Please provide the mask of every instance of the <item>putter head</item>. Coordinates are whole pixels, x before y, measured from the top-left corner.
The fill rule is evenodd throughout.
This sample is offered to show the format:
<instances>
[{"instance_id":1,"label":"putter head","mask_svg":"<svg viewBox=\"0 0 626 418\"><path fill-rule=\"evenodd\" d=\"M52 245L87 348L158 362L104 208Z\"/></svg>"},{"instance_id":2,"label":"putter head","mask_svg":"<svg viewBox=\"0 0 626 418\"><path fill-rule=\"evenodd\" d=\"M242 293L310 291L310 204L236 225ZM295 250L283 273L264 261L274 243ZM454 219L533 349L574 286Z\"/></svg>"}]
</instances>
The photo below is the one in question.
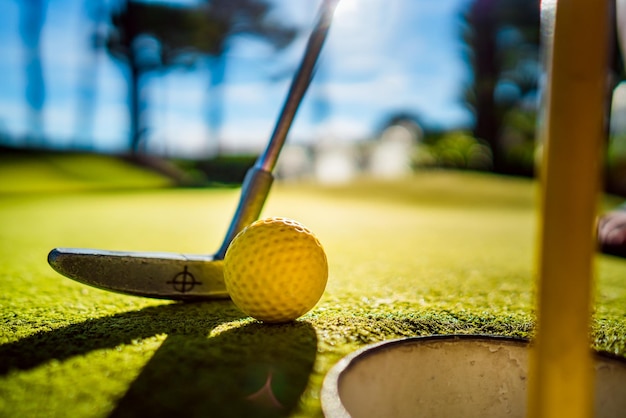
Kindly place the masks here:
<instances>
[{"instance_id":1,"label":"putter head","mask_svg":"<svg viewBox=\"0 0 626 418\"><path fill-rule=\"evenodd\" d=\"M78 282L105 290L136 296L185 301L197 301L230 298L224 283L223 270L223 261L210 255L195 255L168 253L107 251L103 250L67 248L55 248L48 254L48 261L51 267L59 273Z\"/></svg>"}]
</instances>

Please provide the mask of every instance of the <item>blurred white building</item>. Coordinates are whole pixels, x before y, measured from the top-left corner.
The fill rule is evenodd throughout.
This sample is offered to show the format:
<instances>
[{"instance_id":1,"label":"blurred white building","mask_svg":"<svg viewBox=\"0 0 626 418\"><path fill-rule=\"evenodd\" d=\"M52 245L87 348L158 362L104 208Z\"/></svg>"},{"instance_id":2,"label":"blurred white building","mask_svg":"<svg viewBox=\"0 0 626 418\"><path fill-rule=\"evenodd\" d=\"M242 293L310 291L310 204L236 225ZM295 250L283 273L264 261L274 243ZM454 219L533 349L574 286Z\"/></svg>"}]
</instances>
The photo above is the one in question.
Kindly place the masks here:
<instances>
[{"instance_id":1,"label":"blurred white building","mask_svg":"<svg viewBox=\"0 0 626 418\"><path fill-rule=\"evenodd\" d=\"M418 125L413 123L402 122L386 127L378 138L366 141L342 142L330 135L326 135L312 146L294 145L287 144L282 152L276 167L276 178L286 181L309 179L325 184L345 184L361 176L367 176L376 178L393 179L409 175L412 171L415 150L423 135L423 131Z\"/></svg>"}]
</instances>

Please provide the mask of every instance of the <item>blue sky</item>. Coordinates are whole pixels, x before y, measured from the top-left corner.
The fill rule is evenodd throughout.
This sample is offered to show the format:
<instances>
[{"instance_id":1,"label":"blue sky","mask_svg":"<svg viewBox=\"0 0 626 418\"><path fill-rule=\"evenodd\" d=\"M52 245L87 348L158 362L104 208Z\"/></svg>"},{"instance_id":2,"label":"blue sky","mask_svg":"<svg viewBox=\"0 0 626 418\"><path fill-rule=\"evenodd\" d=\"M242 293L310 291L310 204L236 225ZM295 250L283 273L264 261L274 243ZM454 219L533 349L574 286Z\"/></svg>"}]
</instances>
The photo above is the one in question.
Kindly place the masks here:
<instances>
[{"instance_id":1,"label":"blue sky","mask_svg":"<svg viewBox=\"0 0 626 418\"><path fill-rule=\"evenodd\" d=\"M471 115L460 101L463 86L469 79L460 41L459 15L469 0L342 0L336 14L316 77L293 125L289 140L295 142L312 142L325 135L341 142L368 138L392 112L409 112L418 115L426 124L436 127L457 127L471 124ZM105 151L119 151L126 147L129 129L128 124L125 70L103 52L97 57L95 67L87 48L86 37L90 30L83 0L48 0L42 48L46 95L43 117L47 143L57 147L92 146ZM320 0L277 0L276 14L283 20L303 28L302 35L286 49L278 53L256 40L243 38L233 40L228 53L226 82L224 86L224 125L220 134L220 148L228 150L259 148L267 141L290 82L290 76L270 80L272 75L295 67L301 55ZM187 71L179 69L160 76L150 78L145 92L149 99L149 148L156 152L191 156L215 150L215 139L209 138L206 115L208 76L205 71ZM0 126L14 138L28 134L27 113L24 100L23 50L19 33L19 0L4 0L0 5ZM81 105L79 91L86 80L95 83L97 100L93 128L81 133L76 114ZM313 109L319 94L328 102L327 117L320 119Z\"/></svg>"}]
</instances>

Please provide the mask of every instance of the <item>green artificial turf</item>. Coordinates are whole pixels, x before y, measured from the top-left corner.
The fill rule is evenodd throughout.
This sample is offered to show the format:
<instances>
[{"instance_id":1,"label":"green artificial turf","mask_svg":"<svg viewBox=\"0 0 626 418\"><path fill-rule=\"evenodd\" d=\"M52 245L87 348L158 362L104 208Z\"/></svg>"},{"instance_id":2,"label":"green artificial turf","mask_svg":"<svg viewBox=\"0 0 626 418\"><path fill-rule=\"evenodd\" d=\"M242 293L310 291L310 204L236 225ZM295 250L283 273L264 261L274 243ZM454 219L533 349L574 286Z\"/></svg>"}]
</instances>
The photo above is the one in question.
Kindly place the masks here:
<instances>
[{"instance_id":1,"label":"green artificial turf","mask_svg":"<svg viewBox=\"0 0 626 418\"><path fill-rule=\"evenodd\" d=\"M119 159L108 156L93 154L54 154L21 152L11 152L6 154L0 154L0 193L26 193L72 191L107 189L128 189L160 187L173 184L173 182L152 172L135 167Z\"/></svg>"},{"instance_id":2,"label":"green artificial turf","mask_svg":"<svg viewBox=\"0 0 626 418\"><path fill-rule=\"evenodd\" d=\"M534 273L536 218L536 185L533 181L470 173L426 171L400 181L360 180L345 186L328 187L312 184L275 184L263 216L286 216L299 220L315 232L327 251L330 271L326 294L312 311L292 324L266 325L245 317L231 302L177 303L115 294L81 285L59 275L46 264L47 252L54 247L83 247L122 250L210 253L218 248L240 194L236 189L178 189L165 187L169 182L110 159L91 156L73 156L56 159L34 158L0 168L0 417L48 416L53 417L152 416L321 416L319 393L325 373L343 356L372 342L417 335L472 333L532 337L534 324ZM592 332L595 348L626 356L626 261L599 255L597 265L596 298ZM102 174L86 175L84 159L95 159ZM262 388L270 375L272 394ZM63 175L50 175L63 164ZM607 197L607 208L618 201Z\"/></svg>"}]
</instances>

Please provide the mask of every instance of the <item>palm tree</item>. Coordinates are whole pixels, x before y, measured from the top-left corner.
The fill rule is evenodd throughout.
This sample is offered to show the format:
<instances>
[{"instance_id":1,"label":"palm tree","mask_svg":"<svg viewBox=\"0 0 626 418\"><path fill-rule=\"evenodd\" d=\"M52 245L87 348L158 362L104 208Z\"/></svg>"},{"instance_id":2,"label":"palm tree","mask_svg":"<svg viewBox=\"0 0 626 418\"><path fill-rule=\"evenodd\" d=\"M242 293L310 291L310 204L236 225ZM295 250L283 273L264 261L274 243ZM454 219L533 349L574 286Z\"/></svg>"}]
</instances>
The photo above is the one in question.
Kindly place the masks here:
<instances>
[{"instance_id":1,"label":"palm tree","mask_svg":"<svg viewBox=\"0 0 626 418\"><path fill-rule=\"evenodd\" d=\"M45 101L45 85L43 73L41 51L41 34L45 19L45 5L43 0L26 0L18 2L21 8L19 30L24 45L25 57L25 61L24 65L27 82L25 95L28 106L28 124L30 128L29 139L34 145L41 146L44 134L43 110Z\"/></svg>"},{"instance_id":2,"label":"palm tree","mask_svg":"<svg viewBox=\"0 0 626 418\"><path fill-rule=\"evenodd\" d=\"M273 21L270 17L271 4L265 0L207 0L198 6L179 6L126 0L121 7L113 12L111 18L112 30L107 40L107 49L112 56L126 64L129 70L128 86L129 96L130 130L130 148L135 153L141 150L144 140L146 128L144 111L146 105L141 101L142 77L147 73L157 70L161 71L176 66L191 67L199 58L207 56L224 60L228 41L231 37L246 34L259 37L277 48L287 46L295 36L295 30ZM218 67L213 67L212 86L219 86L223 80L223 75L219 74Z\"/></svg>"},{"instance_id":3,"label":"palm tree","mask_svg":"<svg viewBox=\"0 0 626 418\"><path fill-rule=\"evenodd\" d=\"M506 147L500 142L508 112L521 106L537 91L540 65L539 58L539 2L524 0L510 0L506 2L495 0L475 0L466 11L463 17L466 29L463 34L463 39L468 51L468 60L473 76L473 80L465 92L464 101L475 115L474 136L486 142L491 147L493 158L493 171L501 173L509 171ZM509 94L499 94L499 87L508 87Z\"/></svg>"},{"instance_id":4,"label":"palm tree","mask_svg":"<svg viewBox=\"0 0 626 418\"><path fill-rule=\"evenodd\" d=\"M119 9L113 11L111 17L112 28L106 40L107 52L128 66L128 88L130 127L130 136L129 145L133 153L139 152L143 143L146 127L143 111L145 104L141 101L142 77L149 72L176 64L178 59L189 55L191 47L204 48L211 44L211 38L205 38L202 44L196 45L196 32L201 29L199 19L187 8L158 4L149 4L126 0Z\"/></svg>"},{"instance_id":5,"label":"palm tree","mask_svg":"<svg viewBox=\"0 0 626 418\"><path fill-rule=\"evenodd\" d=\"M208 21L215 22L223 31L222 36L210 54L209 66L210 74L207 92L207 123L210 133L210 139L216 144L219 154L219 134L223 120L223 86L227 72L228 58L228 44L232 38L242 35L252 35L264 41L276 50L282 49L291 43L296 34L296 29L273 19L271 13L273 5L268 0L205 0L202 9Z\"/></svg>"}]
</instances>

